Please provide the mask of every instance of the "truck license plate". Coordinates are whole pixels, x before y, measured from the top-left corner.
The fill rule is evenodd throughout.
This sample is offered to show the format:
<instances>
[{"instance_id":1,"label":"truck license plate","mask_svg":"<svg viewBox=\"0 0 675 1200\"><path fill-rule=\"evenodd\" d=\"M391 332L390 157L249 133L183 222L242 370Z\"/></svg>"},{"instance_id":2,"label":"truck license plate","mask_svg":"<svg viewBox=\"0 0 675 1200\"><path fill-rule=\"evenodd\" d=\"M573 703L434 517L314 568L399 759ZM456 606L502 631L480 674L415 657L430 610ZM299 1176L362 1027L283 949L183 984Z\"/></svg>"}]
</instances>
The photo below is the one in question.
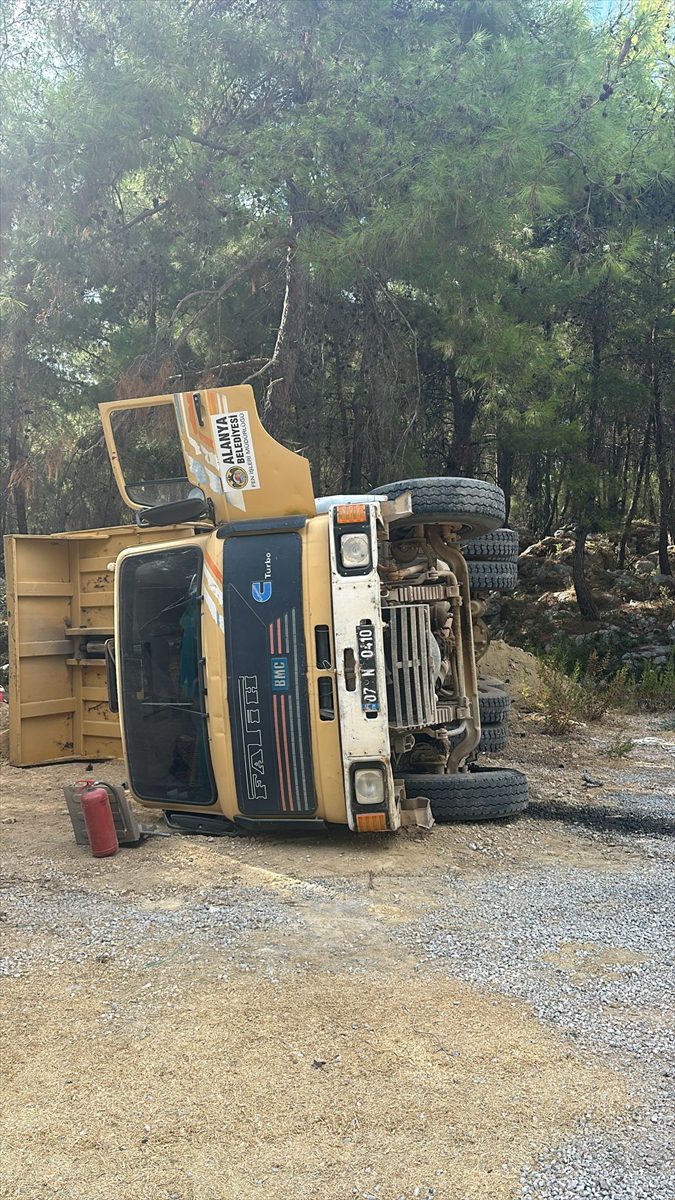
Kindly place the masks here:
<instances>
[{"instance_id":1,"label":"truck license plate","mask_svg":"<svg viewBox=\"0 0 675 1200\"><path fill-rule=\"evenodd\" d=\"M366 713L379 711L379 702L377 685L376 658L374 635L374 629L372 624L363 622L356 626L362 709Z\"/></svg>"}]
</instances>

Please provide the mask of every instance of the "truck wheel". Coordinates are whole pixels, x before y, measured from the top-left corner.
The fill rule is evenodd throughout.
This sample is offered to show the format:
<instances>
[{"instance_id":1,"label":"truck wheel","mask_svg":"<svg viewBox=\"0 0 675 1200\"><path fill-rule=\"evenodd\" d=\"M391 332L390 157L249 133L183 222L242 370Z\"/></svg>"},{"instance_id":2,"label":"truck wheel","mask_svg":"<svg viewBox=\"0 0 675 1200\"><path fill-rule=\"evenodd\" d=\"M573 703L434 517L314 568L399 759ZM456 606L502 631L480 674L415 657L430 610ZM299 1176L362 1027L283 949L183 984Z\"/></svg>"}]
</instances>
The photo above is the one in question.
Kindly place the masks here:
<instances>
[{"instance_id":1,"label":"truck wheel","mask_svg":"<svg viewBox=\"0 0 675 1200\"><path fill-rule=\"evenodd\" d=\"M479 744L479 750L485 753L491 753L501 751L506 747L508 739L508 725L506 720L498 724L481 726L481 736Z\"/></svg>"},{"instance_id":2,"label":"truck wheel","mask_svg":"<svg viewBox=\"0 0 675 1200\"><path fill-rule=\"evenodd\" d=\"M488 725L497 724L506 720L511 706L511 698L507 692L495 689L487 691L479 691L479 706L481 725Z\"/></svg>"},{"instance_id":3,"label":"truck wheel","mask_svg":"<svg viewBox=\"0 0 675 1200\"><path fill-rule=\"evenodd\" d=\"M502 750L506 747L508 739L508 722L504 720L495 724L486 724L481 726L481 737L477 748L479 752L490 753ZM464 734L450 734L450 740L453 748L460 743Z\"/></svg>"},{"instance_id":4,"label":"truck wheel","mask_svg":"<svg viewBox=\"0 0 675 1200\"><path fill-rule=\"evenodd\" d=\"M494 690L504 691L506 690L506 686L505 682L494 677L489 677L487 676L478 678L478 686L479 692L484 693Z\"/></svg>"},{"instance_id":5,"label":"truck wheel","mask_svg":"<svg viewBox=\"0 0 675 1200\"><path fill-rule=\"evenodd\" d=\"M434 819L440 823L494 819L514 815L524 810L528 803L528 786L526 777L519 771L502 768L477 767L465 773L449 775L405 775L406 792L409 797L418 796L429 799Z\"/></svg>"},{"instance_id":6,"label":"truck wheel","mask_svg":"<svg viewBox=\"0 0 675 1200\"><path fill-rule=\"evenodd\" d=\"M517 559L519 551L519 541L517 531L506 528L499 528L481 537L469 540L461 545L462 553L467 561L482 561L486 560L511 562Z\"/></svg>"},{"instance_id":7,"label":"truck wheel","mask_svg":"<svg viewBox=\"0 0 675 1200\"><path fill-rule=\"evenodd\" d=\"M500 488L484 480L453 477L432 477L391 482L373 489L373 495L387 495L393 500L403 492L411 491L413 514L428 524L440 524L455 523L461 525L464 536L481 535L497 527L503 522L505 514L504 494Z\"/></svg>"},{"instance_id":8,"label":"truck wheel","mask_svg":"<svg viewBox=\"0 0 675 1200\"><path fill-rule=\"evenodd\" d=\"M467 565L470 588L472 592L479 590L496 591L513 591L517 585L517 566L515 562L486 561L469 561Z\"/></svg>"}]
</instances>

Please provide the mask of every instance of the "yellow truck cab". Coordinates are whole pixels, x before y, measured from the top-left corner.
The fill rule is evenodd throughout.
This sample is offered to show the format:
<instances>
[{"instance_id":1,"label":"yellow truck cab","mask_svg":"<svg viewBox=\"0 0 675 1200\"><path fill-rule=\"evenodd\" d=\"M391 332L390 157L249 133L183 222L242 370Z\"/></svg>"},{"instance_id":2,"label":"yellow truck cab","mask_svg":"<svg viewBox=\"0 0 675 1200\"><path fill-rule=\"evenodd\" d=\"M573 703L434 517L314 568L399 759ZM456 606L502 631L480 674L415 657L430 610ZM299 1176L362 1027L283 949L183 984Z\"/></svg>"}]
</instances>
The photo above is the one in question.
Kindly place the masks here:
<instances>
[{"instance_id":1,"label":"yellow truck cab","mask_svg":"<svg viewBox=\"0 0 675 1200\"><path fill-rule=\"evenodd\" d=\"M430 824L432 819L500 816L519 811L527 804L527 783L519 772L475 767L481 727L469 576L461 539L485 537L503 522L503 495L486 481L448 478L394 481L366 496L314 498L308 461L276 442L261 426L251 387L239 386L102 404L104 433L117 485L136 518L134 527L8 541L12 676L10 744L13 762L96 756L95 724L106 754L115 754L114 737L121 738L131 794L140 804L163 811L179 830L211 832L347 825L356 832L395 830L403 823ZM70 605L60 631L58 614L42 632L44 654L32 654L20 625L41 626L34 612L39 592L36 543L66 546L55 598ZM57 656L74 678L63 709L41 710L35 695L35 662ZM45 718L71 717L68 737L51 736L61 752L49 755ZM96 560L106 598L99 613L87 563ZM98 721L86 721L86 698L96 697ZM91 543L102 538L104 554L91 555Z\"/></svg>"}]
</instances>

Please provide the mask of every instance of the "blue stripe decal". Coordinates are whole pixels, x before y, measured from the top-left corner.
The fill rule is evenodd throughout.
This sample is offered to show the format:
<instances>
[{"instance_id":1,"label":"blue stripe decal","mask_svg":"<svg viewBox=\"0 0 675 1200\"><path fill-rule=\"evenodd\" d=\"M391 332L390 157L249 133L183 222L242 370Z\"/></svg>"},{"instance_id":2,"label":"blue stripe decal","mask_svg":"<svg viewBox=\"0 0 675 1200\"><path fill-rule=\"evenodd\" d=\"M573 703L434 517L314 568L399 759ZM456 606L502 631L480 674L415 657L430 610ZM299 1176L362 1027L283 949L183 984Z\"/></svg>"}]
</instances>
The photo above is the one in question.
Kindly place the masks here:
<instances>
[{"instance_id":1,"label":"blue stripe decal","mask_svg":"<svg viewBox=\"0 0 675 1200\"><path fill-rule=\"evenodd\" d=\"M302 622L297 620L302 595L301 542L296 532L271 534L241 535L223 540L223 564L225 628L228 691L238 805L242 813L253 818L306 816L315 812L317 804L313 785L307 680L306 651ZM253 583L269 582L269 596L263 604L251 588Z\"/></svg>"}]
</instances>

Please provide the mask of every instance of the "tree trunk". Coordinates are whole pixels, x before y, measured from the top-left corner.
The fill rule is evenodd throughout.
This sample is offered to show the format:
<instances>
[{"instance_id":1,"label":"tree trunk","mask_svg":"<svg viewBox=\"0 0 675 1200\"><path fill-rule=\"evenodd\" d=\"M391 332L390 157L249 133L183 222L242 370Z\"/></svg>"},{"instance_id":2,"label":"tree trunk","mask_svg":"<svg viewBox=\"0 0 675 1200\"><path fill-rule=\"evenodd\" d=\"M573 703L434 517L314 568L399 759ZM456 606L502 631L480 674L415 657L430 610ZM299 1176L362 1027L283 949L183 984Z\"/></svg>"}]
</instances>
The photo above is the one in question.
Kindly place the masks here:
<instances>
[{"instance_id":1,"label":"tree trunk","mask_svg":"<svg viewBox=\"0 0 675 1200\"><path fill-rule=\"evenodd\" d=\"M515 457L514 452L509 448L503 446L499 446L497 452L497 481L503 492L505 497L505 522L508 522L510 511L512 495L512 486Z\"/></svg>"},{"instance_id":2,"label":"tree trunk","mask_svg":"<svg viewBox=\"0 0 675 1200\"><path fill-rule=\"evenodd\" d=\"M297 239L302 229L309 224L307 202L291 182L289 186L291 230L296 240L288 249L286 257L286 277L283 307L271 364L271 375L266 391L263 407L263 420L272 434L280 432L286 424L289 413L306 324L309 293L309 280L307 270L298 257Z\"/></svg>"},{"instance_id":3,"label":"tree trunk","mask_svg":"<svg viewBox=\"0 0 675 1200\"><path fill-rule=\"evenodd\" d=\"M580 614L585 620L598 621L599 615L585 573L585 550L587 534L586 522L592 509L592 497L585 493L578 508L574 551L572 561L573 582ZM592 322L592 350L590 403L586 444L587 462L590 466L596 462L598 412L599 408L602 331L599 317Z\"/></svg>"},{"instance_id":4,"label":"tree trunk","mask_svg":"<svg viewBox=\"0 0 675 1200\"><path fill-rule=\"evenodd\" d=\"M354 404L354 417L352 431L350 462L348 481L348 491L355 494L360 492L362 488L363 467L364 435L366 420L366 415L360 401Z\"/></svg>"},{"instance_id":5,"label":"tree trunk","mask_svg":"<svg viewBox=\"0 0 675 1200\"><path fill-rule=\"evenodd\" d=\"M286 268L286 283L283 308L273 356L272 377L267 387L263 407L264 421L271 432L278 431L285 425L291 405L291 399L301 352L306 319L308 296L308 279L306 269L298 262L296 249L292 247L287 251Z\"/></svg>"},{"instance_id":6,"label":"tree trunk","mask_svg":"<svg viewBox=\"0 0 675 1200\"><path fill-rule=\"evenodd\" d=\"M585 573L585 550L587 530L579 525L576 532L572 564L573 583L580 612L583 619L595 622L599 621L599 613L592 595Z\"/></svg>"},{"instance_id":7,"label":"tree trunk","mask_svg":"<svg viewBox=\"0 0 675 1200\"><path fill-rule=\"evenodd\" d=\"M651 422L648 422L637 472L635 486L630 506L626 515L619 548L618 559L618 566L620 570L624 569L627 543L630 528L637 512L641 490L650 448L650 440Z\"/></svg>"},{"instance_id":8,"label":"tree trunk","mask_svg":"<svg viewBox=\"0 0 675 1200\"><path fill-rule=\"evenodd\" d=\"M454 363L449 361L449 371L450 393L453 418L453 429L451 443L447 458L447 470L450 475L472 476L476 470L475 449L472 440L473 425L480 403L480 397L476 394L470 398L466 396L457 377Z\"/></svg>"},{"instance_id":9,"label":"tree trunk","mask_svg":"<svg viewBox=\"0 0 675 1200\"><path fill-rule=\"evenodd\" d=\"M561 469L559 477L553 489L547 514L546 514L542 530L542 538L551 534L557 516L559 495L562 487L563 479L563 470Z\"/></svg>"},{"instance_id":10,"label":"tree trunk","mask_svg":"<svg viewBox=\"0 0 675 1200\"><path fill-rule=\"evenodd\" d=\"M631 426L629 421L626 421L626 445L622 471L622 480L619 506L621 514L626 515L626 504L628 495L630 464L632 448L631 437Z\"/></svg>"},{"instance_id":11,"label":"tree trunk","mask_svg":"<svg viewBox=\"0 0 675 1200\"><path fill-rule=\"evenodd\" d=\"M538 537L542 536L545 517L542 501L542 456L536 451L529 455L529 467L525 487L526 494L528 501L528 512L529 526Z\"/></svg>"},{"instance_id":12,"label":"tree trunk","mask_svg":"<svg viewBox=\"0 0 675 1200\"><path fill-rule=\"evenodd\" d=\"M659 569L662 575L672 576L673 572L669 561L668 550L669 532L671 523L672 493L672 482L669 477L663 418L659 377L655 366L653 372L653 402L654 440L659 492Z\"/></svg>"},{"instance_id":13,"label":"tree trunk","mask_svg":"<svg viewBox=\"0 0 675 1200\"><path fill-rule=\"evenodd\" d=\"M17 530L19 534L28 534L25 487L20 472L24 462L24 456L19 451L17 430L15 425L11 430L8 440L9 481L9 491L14 502Z\"/></svg>"},{"instance_id":14,"label":"tree trunk","mask_svg":"<svg viewBox=\"0 0 675 1200\"><path fill-rule=\"evenodd\" d=\"M344 392L342 360L339 341L334 338L335 370L335 391L338 411L339 415L342 444L342 464L341 487L342 491L348 491L351 474L352 464L351 442L349 434L349 424L346 399Z\"/></svg>"},{"instance_id":15,"label":"tree trunk","mask_svg":"<svg viewBox=\"0 0 675 1200\"><path fill-rule=\"evenodd\" d=\"M364 454L371 424L373 397L373 371L376 367L376 355L374 351L376 331L371 304L373 298L367 295L364 299L364 310L365 318L363 346L360 365L352 402L353 421L351 435L349 476L348 480L349 492L356 493L362 492L364 485Z\"/></svg>"}]
</instances>

